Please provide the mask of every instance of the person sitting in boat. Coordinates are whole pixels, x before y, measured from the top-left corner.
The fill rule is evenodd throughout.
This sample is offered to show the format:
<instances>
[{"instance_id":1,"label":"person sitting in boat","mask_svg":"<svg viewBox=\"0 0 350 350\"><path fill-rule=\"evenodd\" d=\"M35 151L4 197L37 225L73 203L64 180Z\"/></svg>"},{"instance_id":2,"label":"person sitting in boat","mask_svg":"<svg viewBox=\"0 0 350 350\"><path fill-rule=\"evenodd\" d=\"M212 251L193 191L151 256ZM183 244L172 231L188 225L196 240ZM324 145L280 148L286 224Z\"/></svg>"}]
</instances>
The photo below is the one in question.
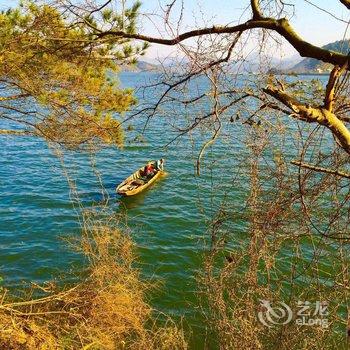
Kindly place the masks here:
<instances>
[{"instance_id":1,"label":"person sitting in boat","mask_svg":"<svg viewBox=\"0 0 350 350\"><path fill-rule=\"evenodd\" d=\"M164 169L164 159L159 159L161 160L157 160L156 163L156 169L160 171L163 171Z\"/></svg>"},{"instance_id":2,"label":"person sitting in boat","mask_svg":"<svg viewBox=\"0 0 350 350\"><path fill-rule=\"evenodd\" d=\"M156 171L156 170L153 165L153 164L150 163L145 166L144 172L144 176L148 178L149 178L153 177Z\"/></svg>"}]
</instances>

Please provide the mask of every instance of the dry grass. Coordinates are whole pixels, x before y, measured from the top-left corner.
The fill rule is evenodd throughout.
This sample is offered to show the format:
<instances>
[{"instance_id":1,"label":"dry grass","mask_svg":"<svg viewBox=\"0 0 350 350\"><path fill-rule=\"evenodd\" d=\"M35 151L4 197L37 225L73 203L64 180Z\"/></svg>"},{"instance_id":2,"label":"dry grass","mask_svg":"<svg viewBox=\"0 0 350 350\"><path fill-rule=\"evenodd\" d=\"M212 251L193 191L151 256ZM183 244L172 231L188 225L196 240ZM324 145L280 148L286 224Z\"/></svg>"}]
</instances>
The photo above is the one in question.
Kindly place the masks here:
<instances>
[{"instance_id":1,"label":"dry grass","mask_svg":"<svg viewBox=\"0 0 350 350\"><path fill-rule=\"evenodd\" d=\"M209 330L213 335L208 349L215 348L225 350L239 349L250 350L262 349L275 350L299 349L298 350L350 349L349 326L349 260L348 247L349 217L343 214L341 205L348 202L348 195L338 190L340 180L329 174L321 176L307 173L299 181L304 184L303 192L296 184L295 175L287 169L287 164L278 158L273 165L265 160L264 155L269 144L260 131L253 143L250 160L247 164L250 180L250 193L247 203L246 231L237 236L231 231L225 231L225 220L231 220L230 212L218 212L211 233L213 238L211 248L207 256L201 281L204 295L203 307ZM312 314L316 301L326 302L328 306L326 317L329 327L299 325L296 321L299 311L298 302L310 301L311 318L321 316ZM274 308L282 301L291 307L293 319L284 324L285 319L277 319L276 324L269 323L270 328L259 321L258 313L266 314L266 310L261 304L261 300L268 300ZM328 221L327 214L331 219L337 209L338 214L328 227L331 231L327 234L316 230L310 225L309 212L314 213L313 219ZM324 196L331 203L332 211L322 216L325 211ZM233 245L229 240L237 239L244 243ZM342 226L347 234L340 235ZM331 237L341 237L337 241ZM305 203L311 203L307 208ZM269 164L268 170L265 164Z\"/></svg>"},{"instance_id":2,"label":"dry grass","mask_svg":"<svg viewBox=\"0 0 350 350\"><path fill-rule=\"evenodd\" d=\"M5 290L0 291L0 349L26 349L30 350L45 349L174 349L187 349L182 331L169 321L165 327L157 327L153 318L152 308L145 302L145 292L147 287L140 279L138 271L132 266L133 258L133 245L129 237L124 234L117 228L111 224L93 223L87 220L83 232L80 248L89 261L88 273L86 278L78 284L68 289L47 293L44 297L23 301L14 301L7 295Z\"/></svg>"}]
</instances>

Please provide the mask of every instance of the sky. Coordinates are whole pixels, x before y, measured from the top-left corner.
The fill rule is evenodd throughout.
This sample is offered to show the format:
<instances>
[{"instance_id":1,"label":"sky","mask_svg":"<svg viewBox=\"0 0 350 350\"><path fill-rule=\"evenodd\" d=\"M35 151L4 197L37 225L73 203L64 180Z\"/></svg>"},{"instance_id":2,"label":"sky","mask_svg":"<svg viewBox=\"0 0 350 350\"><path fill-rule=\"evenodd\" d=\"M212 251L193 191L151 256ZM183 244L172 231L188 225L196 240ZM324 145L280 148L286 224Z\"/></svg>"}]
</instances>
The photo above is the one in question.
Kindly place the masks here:
<instances>
[{"instance_id":1,"label":"sky","mask_svg":"<svg viewBox=\"0 0 350 350\"><path fill-rule=\"evenodd\" d=\"M350 12L337 0L288 0L288 3L294 4L295 14L291 20L292 25L300 36L313 44L321 46L334 41L342 39L347 27L347 23L350 19ZM243 10L249 5L249 0L183 0L184 6L184 17L180 32L199 27L216 24L217 25L232 25L243 22L249 14ZM165 36L169 37L162 29L162 22L156 14L161 14L160 6L164 7L172 1L170 0L143 0L141 10L144 15L141 19L141 27L140 31L144 34L149 34L153 36ZM156 45L152 45L147 54L148 59L161 58L170 55L176 55L176 51L172 48ZM282 47L284 57L296 55L295 50L285 42ZM0 0L0 9L5 9L16 5L19 0ZM345 22L340 21L311 5L310 2L319 7L331 13ZM172 20L177 23L180 6L175 8ZM350 38L350 28L345 37ZM133 0L128 0L130 4Z\"/></svg>"},{"instance_id":2,"label":"sky","mask_svg":"<svg viewBox=\"0 0 350 350\"><path fill-rule=\"evenodd\" d=\"M344 34L347 28L347 23L350 19L350 12L337 0L309 0L315 5L331 13L345 22L340 21L313 6L305 0L290 0L286 3L294 4L295 14L290 20L297 33L304 39L316 45L321 46L334 41L343 39ZM230 24L232 25L243 22L248 19L249 12L244 14L244 10L249 4L249 0L184 0L185 15L183 28L182 32L205 24L202 20L202 16L208 21L207 24L226 25ZM143 11L155 12L159 12L159 3L164 4L170 3L170 0L148 0L143 2ZM148 54L149 57L164 56L172 50L166 47L161 47L154 44ZM282 49L285 58L293 56L297 54L295 50L288 44L284 42ZM146 33L155 35L154 25L145 20L144 28ZM350 38L350 28L348 29L346 38Z\"/></svg>"}]
</instances>

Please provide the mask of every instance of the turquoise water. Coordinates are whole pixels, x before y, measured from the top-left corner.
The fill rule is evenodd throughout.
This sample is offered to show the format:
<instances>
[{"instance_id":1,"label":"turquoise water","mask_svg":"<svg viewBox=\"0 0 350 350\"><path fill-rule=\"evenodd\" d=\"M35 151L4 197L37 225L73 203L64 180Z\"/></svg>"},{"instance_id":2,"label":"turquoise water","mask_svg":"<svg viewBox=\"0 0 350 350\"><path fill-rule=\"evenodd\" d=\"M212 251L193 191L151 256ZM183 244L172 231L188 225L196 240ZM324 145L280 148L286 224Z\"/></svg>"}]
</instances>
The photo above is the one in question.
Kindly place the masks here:
<instances>
[{"instance_id":1,"label":"turquoise water","mask_svg":"<svg viewBox=\"0 0 350 350\"><path fill-rule=\"evenodd\" d=\"M234 122L225 128L223 138L208 150L204 158L201 177L196 177L194 167L200 145L211 135L199 132L188 135L165 147L178 133L170 126L166 108L164 115L150 120L144 135L145 143L139 143L133 140L146 124L144 120L130 121L134 129L127 134L127 141L124 149L105 148L98 152L93 159L109 197L108 206L117 213L126 213L128 223L138 247L140 266L145 276L161 283L152 294L151 302L156 309L178 318L183 317L196 334L201 327L196 291L196 274L200 267L205 245L203 240L208 236L206 222L215 212L222 201L234 206L237 214L231 228L238 244L246 226L240 216L244 209L247 193L248 183L237 184L234 180L237 174L244 175L246 170L242 163L245 137L240 126ZM55 279L63 270L67 276L81 263L80 256L72 252L62 243L61 237L77 234L79 230L76 212L71 202L69 187L62 173L62 165L45 142L32 137L0 136L0 273L6 285L16 287L25 282L42 282ZM84 204L88 206L101 202L103 198L100 184L92 165L90 156L82 153L70 153L65 155L65 163L70 175L76 182L78 192ZM156 159L165 157L167 175L148 190L134 198L121 198L115 194L115 186L149 159ZM123 85L133 87L154 76L149 74L123 73L121 79ZM150 98L138 92L140 100ZM192 112L179 110L180 114Z\"/></svg>"}]
</instances>

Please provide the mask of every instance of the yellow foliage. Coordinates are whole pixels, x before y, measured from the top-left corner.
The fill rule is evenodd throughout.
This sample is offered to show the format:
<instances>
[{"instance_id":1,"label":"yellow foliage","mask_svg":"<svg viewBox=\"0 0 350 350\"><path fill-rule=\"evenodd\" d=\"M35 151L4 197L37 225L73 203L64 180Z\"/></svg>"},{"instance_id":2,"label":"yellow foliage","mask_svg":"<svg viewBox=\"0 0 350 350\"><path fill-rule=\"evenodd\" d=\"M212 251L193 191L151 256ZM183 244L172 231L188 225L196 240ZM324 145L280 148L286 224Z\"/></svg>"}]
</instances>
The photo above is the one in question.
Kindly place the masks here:
<instances>
[{"instance_id":1,"label":"yellow foliage","mask_svg":"<svg viewBox=\"0 0 350 350\"><path fill-rule=\"evenodd\" d=\"M119 71L109 54L107 46L91 41L83 27L71 27L56 9L47 5L39 6L30 3L21 10L14 10L0 15L0 75L6 88L2 93L6 96L15 89L18 97L9 103L0 105L3 109L15 107L18 112L17 121L35 129L35 133L51 141L70 148L74 148L94 144L99 141L121 146L123 141L122 125L116 120L136 102L130 89L120 89L116 79L111 79ZM28 108L30 108L30 123L28 124ZM113 119L109 114L113 113Z\"/></svg>"},{"instance_id":2,"label":"yellow foliage","mask_svg":"<svg viewBox=\"0 0 350 350\"><path fill-rule=\"evenodd\" d=\"M34 300L15 302L11 302L4 290L0 292L0 349L12 350L94 349L105 350L126 349L165 349L188 349L182 331L172 324L168 324L164 328L157 326L152 319L153 311L145 301L145 292L148 286L140 281L139 272L131 266L134 258L132 240L115 227L111 227L110 222L106 225L91 222L85 225L79 250L84 253L89 262L88 274L81 282L67 290L62 290Z\"/></svg>"}]
</instances>

